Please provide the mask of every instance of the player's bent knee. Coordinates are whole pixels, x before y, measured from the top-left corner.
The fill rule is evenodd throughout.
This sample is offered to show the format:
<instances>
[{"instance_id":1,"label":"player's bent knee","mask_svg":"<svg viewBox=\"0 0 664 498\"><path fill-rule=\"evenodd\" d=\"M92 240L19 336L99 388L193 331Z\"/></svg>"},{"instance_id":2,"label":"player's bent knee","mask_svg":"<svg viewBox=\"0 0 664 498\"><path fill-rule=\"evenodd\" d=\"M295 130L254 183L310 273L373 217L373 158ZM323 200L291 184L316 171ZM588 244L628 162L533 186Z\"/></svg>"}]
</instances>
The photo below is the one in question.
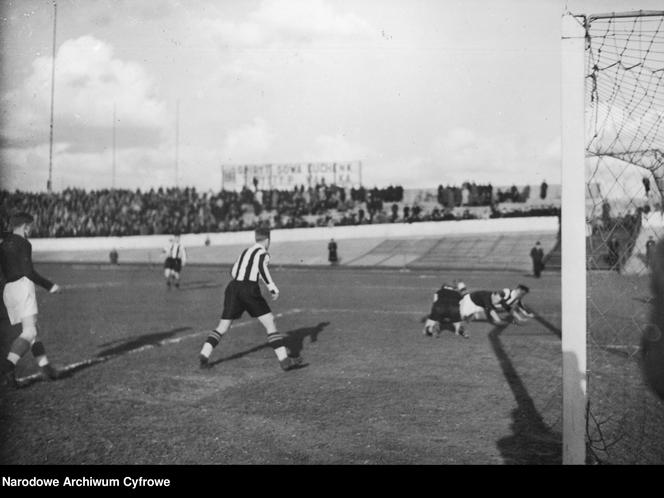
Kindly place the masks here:
<instances>
[{"instance_id":1,"label":"player's bent knee","mask_svg":"<svg viewBox=\"0 0 664 498\"><path fill-rule=\"evenodd\" d=\"M22 329L20 337L27 341L31 344L35 342L37 335L38 328L37 327L37 315L31 315L33 316L26 317L21 320L22 325Z\"/></svg>"},{"instance_id":2,"label":"player's bent knee","mask_svg":"<svg viewBox=\"0 0 664 498\"><path fill-rule=\"evenodd\" d=\"M23 326L23 330L19 336L20 337L28 342L32 345L35 342L37 338L37 331L36 327L30 326Z\"/></svg>"}]
</instances>

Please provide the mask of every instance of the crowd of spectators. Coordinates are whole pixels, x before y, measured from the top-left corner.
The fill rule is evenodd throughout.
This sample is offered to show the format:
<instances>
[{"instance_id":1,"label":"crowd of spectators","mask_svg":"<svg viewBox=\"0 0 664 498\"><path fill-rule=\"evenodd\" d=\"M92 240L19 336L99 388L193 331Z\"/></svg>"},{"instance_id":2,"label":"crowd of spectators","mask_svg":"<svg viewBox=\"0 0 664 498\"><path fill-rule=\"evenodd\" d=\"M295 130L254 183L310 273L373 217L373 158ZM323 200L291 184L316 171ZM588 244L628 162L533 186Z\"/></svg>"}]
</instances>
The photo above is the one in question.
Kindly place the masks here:
<instances>
[{"instance_id":1,"label":"crowd of spectators","mask_svg":"<svg viewBox=\"0 0 664 498\"><path fill-rule=\"evenodd\" d=\"M454 220L508 215L495 209L492 186L466 183L460 187L438 187L438 203L404 202L404 190L401 186L367 189L363 187L347 189L323 183L313 186L297 186L290 190L262 189L255 182L253 188L245 187L240 191L200 192L193 188L164 188L145 190L104 189L88 191L71 187L58 193L33 193L0 191L0 217L6 221L12 212L27 211L36 216L32 237L118 236L181 233L199 233L250 230L260 225L278 228L406 222ZM492 206L485 216L473 211L472 207Z\"/></svg>"},{"instance_id":2,"label":"crowd of spectators","mask_svg":"<svg viewBox=\"0 0 664 498\"><path fill-rule=\"evenodd\" d=\"M491 184L483 185L479 185L474 182L464 182L461 187L439 185L437 191L437 197L438 203L445 207L452 208L462 206L493 206L496 204L509 202L514 203L526 203L530 198L531 194L529 185L524 186L520 191L516 184L505 190L495 189ZM540 187L540 199L544 200L547 196L548 185L544 181Z\"/></svg>"}]
</instances>

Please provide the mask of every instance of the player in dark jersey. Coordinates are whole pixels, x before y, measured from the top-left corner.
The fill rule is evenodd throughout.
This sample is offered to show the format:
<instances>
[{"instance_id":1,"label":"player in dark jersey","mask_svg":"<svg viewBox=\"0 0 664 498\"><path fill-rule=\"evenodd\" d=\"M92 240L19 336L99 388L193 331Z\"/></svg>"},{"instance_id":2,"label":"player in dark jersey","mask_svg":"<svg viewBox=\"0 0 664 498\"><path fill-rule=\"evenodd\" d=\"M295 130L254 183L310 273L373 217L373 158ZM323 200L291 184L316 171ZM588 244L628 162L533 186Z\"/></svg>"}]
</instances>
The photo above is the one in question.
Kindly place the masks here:
<instances>
[{"instance_id":1,"label":"player in dark jersey","mask_svg":"<svg viewBox=\"0 0 664 498\"><path fill-rule=\"evenodd\" d=\"M270 237L269 229L256 229L255 234L255 244L243 251L234 264L231 271L232 279L225 289L223 310L219 324L208 336L200 352L199 357L201 368L209 368L209 358L213 350L219 343L224 335L230 328L233 321L240 318L245 311L257 319L266 328L268 343L273 349L279 361L281 368L285 371L296 368L302 364L302 358L298 356L294 357L290 356L283 337L277 330L273 314L268 304L262 296L258 280L262 279L272 296L273 301L279 298L279 291L268 270Z\"/></svg>"},{"instance_id":2,"label":"player in dark jersey","mask_svg":"<svg viewBox=\"0 0 664 498\"><path fill-rule=\"evenodd\" d=\"M5 237L0 245L0 266L5 282L3 293L3 300L11 325L21 324L22 330L18 338L11 344L9 353L0 366L4 385L16 386L15 369L17 363L28 351L32 352L43 372L49 379L57 379L58 373L48 361L43 343L39 340L37 320L38 310L36 297L35 284L40 285L51 293L59 292L60 287L37 273L32 265L32 246L27 239L34 219L29 213L18 213L10 217L9 221L12 232Z\"/></svg>"},{"instance_id":3,"label":"player in dark jersey","mask_svg":"<svg viewBox=\"0 0 664 498\"><path fill-rule=\"evenodd\" d=\"M454 333L463 337L468 337L462 323L459 304L465 293L465 285L462 283L456 285L444 284L441 287L434 295L431 310L427 318L423 331L423 335L439 337L441 333L441 324L450 323L454 326Z\"/></svg>"}]
</instances>

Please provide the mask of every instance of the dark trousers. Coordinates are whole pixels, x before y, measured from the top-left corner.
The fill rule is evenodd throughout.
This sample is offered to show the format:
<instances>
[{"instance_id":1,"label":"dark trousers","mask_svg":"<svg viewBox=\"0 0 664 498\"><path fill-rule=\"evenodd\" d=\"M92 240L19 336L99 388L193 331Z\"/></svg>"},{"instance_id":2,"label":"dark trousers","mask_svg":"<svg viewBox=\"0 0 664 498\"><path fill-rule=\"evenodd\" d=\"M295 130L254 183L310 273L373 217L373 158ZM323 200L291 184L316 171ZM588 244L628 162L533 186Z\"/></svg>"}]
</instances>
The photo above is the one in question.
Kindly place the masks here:
<instances>
[{"instance_id":1,"label":"dark trousers","mask_svg":"<svg viewBox=\"0 0 664 498\"><path fill-rule=\"evenodd\" d=\"M534 276L538 278L541 276L541 272L543 267L543 265L541 261L535 261L534 259L533 264L533 270Z\"/></svg>"}]
</instances>

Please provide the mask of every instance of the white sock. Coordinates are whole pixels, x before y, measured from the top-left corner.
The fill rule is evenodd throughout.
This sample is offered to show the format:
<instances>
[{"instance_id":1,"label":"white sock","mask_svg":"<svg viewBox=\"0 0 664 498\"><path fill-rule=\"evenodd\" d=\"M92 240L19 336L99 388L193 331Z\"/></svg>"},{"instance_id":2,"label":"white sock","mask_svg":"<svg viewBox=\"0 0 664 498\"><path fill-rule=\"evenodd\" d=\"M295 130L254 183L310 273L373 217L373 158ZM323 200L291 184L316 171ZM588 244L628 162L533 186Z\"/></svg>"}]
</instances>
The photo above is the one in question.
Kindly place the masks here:
<instances>
[{"instance_id":1,"label":"white sock","mask_svg":"<svg viewBox=\"0 0 664 498\"><path fill-rule=\"evenodd\" d=\"M205 342L200 353L203 357L209 358L212 352L213 348L211 344L207 342Z\"/></svg>"},{"instance_id":2,"label":"white sock","mask_svg":"<svg viewBox=\"0 0 664 498\"><path fill-rule=\"evenodd\" d=\"M20 356L18 354L11 352L9 353L8 354L7 359L15 365L16 365L19 360L20 360Z\"/></svg>"},{"instance_id":3,"label":"white sock","mask_svg":"<svg viewBox=\"0 0 664 498\"><path fill-rule=\"evenodd\" d=\"M282 361L286 359L288 355L287 356L287 352L286 347L282 346L280 347L279 347L274 350L276 354L279 361Z\"/></svg>"}]
</instances>

